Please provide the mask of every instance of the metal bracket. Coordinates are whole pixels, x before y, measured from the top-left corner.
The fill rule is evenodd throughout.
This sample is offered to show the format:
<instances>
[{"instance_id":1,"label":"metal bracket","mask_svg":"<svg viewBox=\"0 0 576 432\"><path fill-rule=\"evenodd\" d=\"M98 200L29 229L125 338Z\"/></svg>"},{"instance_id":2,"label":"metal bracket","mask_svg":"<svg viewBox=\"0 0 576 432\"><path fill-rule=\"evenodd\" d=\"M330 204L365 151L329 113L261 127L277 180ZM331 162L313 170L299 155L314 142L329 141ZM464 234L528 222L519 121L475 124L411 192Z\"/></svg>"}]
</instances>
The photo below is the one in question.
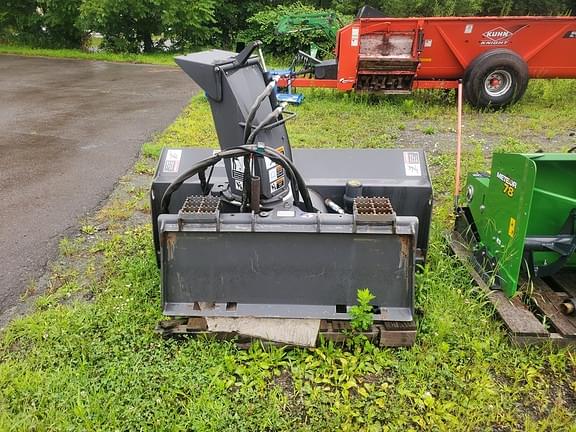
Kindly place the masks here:
<instances>
[{"instance_id":1,"label":"metal bracket","mask_svg":"<svg viewBox=\"0 0 576 432\"><path fill-rule=\"evenodd\" d=\"M541 277L552 276L563 268L568 260L576 251L576 208L573 208L568 216L558 236L535 236L527 237L525 243L525 260L529 269L535 277ZM534 266L534 251L549 251L559 254L559 258L555 261L549 264L538 266Z\"/></svg>"},{"instance_id":2,"label":"metal bracket","mask_svg":"<svg viewBox=\"0 0 576 432\"><path fill-rule=\"evenodd\" d=\"M216 223L216 230L219 231L220 207L220 199L213 196L197 196L195 195L187 197L182 207L179 211L177 221L179 230L181 231L186 223Z\"/></svg>"}]
</instances>

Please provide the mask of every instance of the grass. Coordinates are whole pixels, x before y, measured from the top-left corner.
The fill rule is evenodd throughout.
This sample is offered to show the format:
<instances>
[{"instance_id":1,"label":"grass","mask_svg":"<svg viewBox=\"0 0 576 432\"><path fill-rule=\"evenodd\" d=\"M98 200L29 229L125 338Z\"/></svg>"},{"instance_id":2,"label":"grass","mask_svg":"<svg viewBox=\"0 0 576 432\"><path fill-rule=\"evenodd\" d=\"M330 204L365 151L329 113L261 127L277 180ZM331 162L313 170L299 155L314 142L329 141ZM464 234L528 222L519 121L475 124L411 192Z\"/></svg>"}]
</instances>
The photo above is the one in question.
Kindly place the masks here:
<instances>
[{"instance_id":1,"label":"grass","mask_svg":"<svg viewBox=\"0 0 576 432\"><path fill-rule=\"evenodd\" d=\"M140 64L155 64L160 65L175 66L174 57L182 53L166 52L144 53L135 54L129 53L114 53L102 50L96 50L99 46L99 41L92 44L93 51L78 49L67 49L39 48L26 45L11 43L4 43L0 42L0 54L7 54L25 56L47 57L73 59L115 62L124 62ZM268 67L279 68L283 67L290 62L290 59L280 57L268 56L266 60Z\"/></svg>"},{"instance_id":2,"label":"grass","mask_svg":"<svg viewBox=\"0 0 576 432\"><path fill-rule=\"evenodd\" d=\"M157 53L143 54L113 53L102 51L91 52L78 49L62 49L36 48L24 45L8 44L0 44L0 54L8 54L26 56L35 56L48 57L103 61L154 64L175 66L173 53Z\"/></svg>"},{"instance_id":3,"label":"grass","mask_svg":"<svg viewBox=\"0 0 576 432\"><path fill-rule=\"evenodd\" d=\"M205 339L161 339L152 332L160 316L159 275L156 267L149 224L126 227L122 225L138 207L141 189L131 188L124 201L114 201L85 226L97 226L101 218L116 226L105 241L89 229L85 252L98 261L103 273L94 278L92 268L78 273L58 268L59 286L38 299L35 313L13 322L0 337L0 430L49 430L302 431L517 430L574 430L576 411L576 354L570 349L512 347L484 297L474 287L466 270L447 253L443 233L449 228L453 169L454 105L441 94L421 93L412 98L373 99L310 89L305 104L294 109L300 116L288 126L292 143L298 147L427 147L435 187L436 203L428 263L418 276L417 307L420 312L417 344L409 349L379 349L358 339L343 346L326 343L314 350L265 348L255 343L248 351L237 350L232 343ZM575 82L533 83L524 102L503 113L478 113L466 108L464 171L487 167L486 155L496 146L501 151L537 148L543 141L556 148L568 147L569 141L547 141L545 129L564 136L576 116L572 107ZM147 176L162 146L217 146L207 101L198 95L172 126L146 146L135 170ZM94 297L90 302L77 295L86 279L93 281L88 288ZM504 122L506 131L483 130L486 122ZM527 128L535 118L550 120L549 126ZM434 135L423 133L423 121L434 125ZM73 253L76 245L64 244L63 253Z\"/></svg>"}]
</instances>

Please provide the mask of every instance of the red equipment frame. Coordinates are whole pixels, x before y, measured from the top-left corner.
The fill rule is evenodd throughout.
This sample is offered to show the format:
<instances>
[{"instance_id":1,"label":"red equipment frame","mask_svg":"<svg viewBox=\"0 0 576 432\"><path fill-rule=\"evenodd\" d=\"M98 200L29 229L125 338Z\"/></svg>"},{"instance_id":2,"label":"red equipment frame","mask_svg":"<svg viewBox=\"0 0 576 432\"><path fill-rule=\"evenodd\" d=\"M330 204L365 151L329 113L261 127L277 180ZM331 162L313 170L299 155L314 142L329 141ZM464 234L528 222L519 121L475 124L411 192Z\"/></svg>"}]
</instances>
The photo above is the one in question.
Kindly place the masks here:
<instances>
[{"instance_id":1,"label":"red equipment frame","mask_svg":"<svg viewBox=\"0 0 576 432\"><path fill-rule=\"evenodd\" d=\"M435 89L458 88L458 80L463 79L468 67L477 57L490 50L504 48L515 53L523 59L528 66L529 78L576 78L576 17L442 17L420 18L360 18L339 30L336 43L337 79L322 79L298 77L281 77L277 85L284 87L290 83L294 87L312 87L335 88L345 91L357 90L358 75L378 72L360 70L361 57L360 51L366 35L389 34L411 35L413 39L411 55L418 65L410 89ZM391 73L404 73L399 70Z\"/></svg>"}]
</instances>

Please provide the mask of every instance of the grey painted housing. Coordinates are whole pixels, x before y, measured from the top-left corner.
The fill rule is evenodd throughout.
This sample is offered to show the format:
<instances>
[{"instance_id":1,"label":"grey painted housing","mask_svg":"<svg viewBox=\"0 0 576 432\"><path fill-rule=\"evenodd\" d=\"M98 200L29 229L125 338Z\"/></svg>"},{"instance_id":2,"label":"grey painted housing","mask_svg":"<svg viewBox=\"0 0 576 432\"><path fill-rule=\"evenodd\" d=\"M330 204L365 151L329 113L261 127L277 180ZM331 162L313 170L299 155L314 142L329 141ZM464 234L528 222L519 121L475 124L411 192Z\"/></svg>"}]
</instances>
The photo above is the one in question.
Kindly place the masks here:
<instances>
[{"instance_id":1,"label":"grey painted housing","mask_svg":"<svg viewBox=\"0 0 576 432\"><path fill-rule=\"evenodd\" d=\"M363 182L363 196L388 196L397 214L395 224L358 224L352 214L305 213L287 201L264 217L250 213L228 213L224 211L200 221L192 217L179 216L178 212L187 196L202 194L197 178L190 179L173 195L168 214L159 215L160 199L165 189L179 173L164 172L167 149L162 152L152 187L151 196L156 251L162 270L163 313L170 316L250 316L349 319L347 308L356 303L356 289L369 288L375 296L376 320L409 321L413 319L414 275L415 259L424 260L432 205L432 189L423 151L390 149L350 150L294 150L293 157L309 188L342 206L346 180L357 179ZM211 149L182 149L180 171L212 154ZM421 166L420 176L407 175L405 152L417 153ZM223 165L216 167L210 185L214 189L228 181Z\"/></svg>"},{"instance_id":2,"label":"grey painted housing","mask_svg":"<svg viewBox=\"0 0 576 432\"><path fill-rule=\"evenodd\" d=\"M238 65L234 62L236 53L220 50L210 50L177 57L176 62L188 75L204 89L210 105L220 146L224 150L244 144L244 127L251 107L256 99L265 89L267 84L263 77L263 71L260 64L256 58L250 58L243 64ZM279 150L289 158L293 157L284 123L273 128L261 130L255 137L255 142L264 142L266 146ZM263 159L258 161L256 172L262 179L262 193L265 199L283 195L287 192L287 185L271 191L268 173ZM275 93L273 90L271 95L263 100L257 111L252 124L256 125L264 120L276 107ZM225 163L231 193L238 198L242 194L235 182L232 161L228 159Z\"/></svg>"},{"instance_id":3,"label":"grey painted housing","mask_svg":"<svg viewBox=\"0 0 576 432\"><path fill-rule=\"evenodd\" d=\"M210 103L221 150L250 144L234 152L250 150L257 153L221 161L205 176L209 178L202 186L197 178L188 178L213 151L206 149L165 149L162 153L151 190L151 201L155 248L161 272L163 312L169 316L265 317L350 319L348 308L356 303L358 289L368 288L375 296L373 304L375 319L382 321L412 321L414 317L414 275L416 262L425 260L432 203L432 190L424 153L418 150L291 150L282 115L283 106L278 106L269 78L250 54L258 44L252 44L240 54L214 50L177 57L177 64L205 90ZM274 148L293 160L294 166L277 154L270 158L283 161L282 168L259 154L266 147ZM362 184L362 195L344 200L346 185L350 179ZM295 180L306 204L294 202L287 172ZM162 197L171 183L179 187L172 193L168 208L161 208ZM250 207L245 206L248 196L240 191L250 185ZM329 205L342 213L330 213L324 204L328 198ZM255 168L249 175L245 169L251 159Z\"/></svg>"}]
</instances>

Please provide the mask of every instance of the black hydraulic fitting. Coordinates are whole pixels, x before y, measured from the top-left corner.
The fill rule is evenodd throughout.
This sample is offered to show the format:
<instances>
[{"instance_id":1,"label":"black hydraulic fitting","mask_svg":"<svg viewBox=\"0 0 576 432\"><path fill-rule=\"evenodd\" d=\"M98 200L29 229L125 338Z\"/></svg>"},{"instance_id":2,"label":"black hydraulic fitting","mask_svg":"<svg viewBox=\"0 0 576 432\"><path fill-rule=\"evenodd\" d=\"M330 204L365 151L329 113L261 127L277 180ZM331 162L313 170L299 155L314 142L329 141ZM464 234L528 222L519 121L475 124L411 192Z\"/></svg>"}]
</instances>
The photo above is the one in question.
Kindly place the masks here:
<instances>
[{"instance_id":1,"label":"black hydraulic fitting","mask_svg":"<svg viewBox=\"0 0 576 432\"><path fill-rule=\"evenodd\" d=\"M352 211L354 199L362 196L363 188L362 183L358 180L353 179L347 181L344 195L343 199L345 206L348 211Z\"/></svg>"}]
</instances>

